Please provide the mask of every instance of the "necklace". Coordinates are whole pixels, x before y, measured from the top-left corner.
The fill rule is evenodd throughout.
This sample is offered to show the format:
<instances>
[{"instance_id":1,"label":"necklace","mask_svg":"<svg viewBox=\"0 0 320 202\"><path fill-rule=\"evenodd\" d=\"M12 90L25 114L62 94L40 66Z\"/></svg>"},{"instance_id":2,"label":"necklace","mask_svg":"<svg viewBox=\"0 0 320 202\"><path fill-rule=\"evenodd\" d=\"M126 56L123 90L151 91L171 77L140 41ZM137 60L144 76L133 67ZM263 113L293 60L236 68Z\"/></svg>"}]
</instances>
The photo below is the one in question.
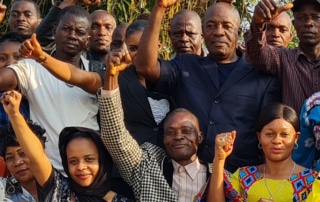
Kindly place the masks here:
<instances>
[{"instance_id":1,"label":"necklace","mask_svg":"<svg viewBox=\"0 0 320 202\"><path fill-rule=\"evenodd\" d=\"M271 200L273 200L273 197L277 194L275 193L279 193L277 192L282 189L285 183L284 181L277 189L276 189L274 193L271 193L271 192L267 184L266 177L266 165L265 163L263 170L263 174L265 187L266 187L269 194ZM288 177L289 180L294 171L296 166L296 164L297 163L293 162L293 167Z\"/></svg>"}]
</instances>

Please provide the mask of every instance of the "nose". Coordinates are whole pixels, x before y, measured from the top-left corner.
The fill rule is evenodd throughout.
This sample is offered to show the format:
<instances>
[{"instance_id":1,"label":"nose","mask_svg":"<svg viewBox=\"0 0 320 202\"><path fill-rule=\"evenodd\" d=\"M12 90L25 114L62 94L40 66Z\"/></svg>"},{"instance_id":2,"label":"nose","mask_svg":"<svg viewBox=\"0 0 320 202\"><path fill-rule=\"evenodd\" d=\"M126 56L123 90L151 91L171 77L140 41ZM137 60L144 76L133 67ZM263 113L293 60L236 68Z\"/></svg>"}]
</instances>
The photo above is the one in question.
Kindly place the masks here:
<instances>
[{"instance_id":1,"label":"nose","mask_svg":"<svg viewBox=\"0 0 320 202\"><path fill-rule=\"evenodd\" d=\"M183 33L182 34L182 35L180 39L182 41L188 41L189 38L185 32Z\"/></svg>"},{"instance_id":2,"label":"nose","mask_svg":"<svg viewBox=\"0 0 320 202\"><path fill-rule=\"evenodd\" d=\"M14 160L14 166L17 166L15 167L19 166L24 163L23 159L20 157L15 157Z\"/></svg>"},{"instance_id":3,"label":"nose","mask_svg":"<svg viewBox=\"0 0 320 202\"><path fill-rule=\"evenodd\" d=\"M215 27L214 31L214 35L217 36L221 36L225 33L224 32L222 25L219 25Z\"/></svg>"},{"instance_id":4,"label":"nose","mask_svg":"<svg viewBox=\"0 0 320 202\"><path fill-rule=\"evenodd\" d=\"M312 27L313 26L313 22L312 17L307 17L304 24L306 27Z\"/></svg>"},{"instance_id":5,"label":"nose","mask_svg":"<svg viewBox=\"0 0 320 202\"><path fill-rule=\"evenodd\" d=\"M280 36L280 32L278 28L274 28L276 29L273 29L272 34L273 37L279 37Z\"/></svg>"},{"instance_id":6,"label":"nose","mask_svg":"<svg viewBox=\"0 0 320 202\"><path fill-rule=\"evenodd\" d=\"M76 36L76 31L74 30L70 30L68 34L68 37L74 39L78 38Z\"/></svg>"},{"instance_id":7,"label":"nose","mask_svg":"<svg viewBox=\"0 0 320 202\"><path fill-rule=\"evenodd\" d=\"M282 139L280 135L275 135L275 136L272 140L273 143L276 144L280 144L282 141Z\"/></svg>"},{"instance_id":8,"label":"nose","mask_svg":"<svg viewBox=\"0 0 320 202\"><path fill-rule=\"evenodd\" d=\"M20 14L19 16L18 14L17 20L21 21L25 21L26 19L24 14Z\"/></svg>"},{"instance_id":9,"label":"nose","mask_svg":"<svg viewBox=\"0 0 320 202\"><path fill-rule=\"evenodd\" d=\"M83 170L87 168L87 164L84 162L80 161L77 167L77 170L81 170L79 171Z\"/></svg>"}]
</instances>

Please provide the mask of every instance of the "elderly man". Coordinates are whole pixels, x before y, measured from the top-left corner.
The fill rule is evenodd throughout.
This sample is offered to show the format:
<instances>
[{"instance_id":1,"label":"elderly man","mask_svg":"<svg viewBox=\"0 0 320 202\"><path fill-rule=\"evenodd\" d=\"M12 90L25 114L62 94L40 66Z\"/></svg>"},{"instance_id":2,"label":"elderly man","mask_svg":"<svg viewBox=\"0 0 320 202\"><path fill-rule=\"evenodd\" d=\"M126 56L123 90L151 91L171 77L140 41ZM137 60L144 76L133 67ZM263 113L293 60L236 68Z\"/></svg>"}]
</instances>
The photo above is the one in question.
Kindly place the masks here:
<instances>
[{"instance_id":1,"label":"elderly man","mask_svg":"<svg viewBox=\"0 0 320 202\"><path fill-rule=\"evenodd\" d=\"M31 113L30 118L46 128L48 136L46 146L47 154L56 169L63 171L57 147L58 143L58 136L61 130L67 126L82 126L98 130L97 116L98 108L96 97L72 85L67 84L57 79L46 70L42 65L49 61L45 53L37 62L30 59L22 60L15 64L0 70L0 92L15 89L19 89L24 96L28 99ZM54 30L54 34L56 45L56 51L52 54L55 58L72 64L78 68L88 70L88 61L84 59L81 55L82 50L87 46L89 39L89 33L91 24L88 12L79 6L70 6L62 10L60 20L57 26Z\"/></svg>"},{"instance_id":2,"label":"elderly man","mask_svg":"<svg viewBox=\"0 0 320 202\"><path fill-rule=\"evenodd\" d=\"M195 12L190 10L182 10L174 15L171 22L169 33L173 48L176 54L186 53L189 54L195 54L203 56L207 56L207 50L202 48L203 38L201 23L201 19L199 15Z\"/></svg>"},{"instance_id":3,"label":"elderly man","mask_svg":"<svg viewBox=\"0 0 320 202\"><path fill-rule=\"evenodd\" d=\"M203 136L200 131L198 119L189 111L185 109L177 109L170 113L167 117L164 124L164 133L163 142L165 146L165 150L150 143L143 143L140 148L138 144L126 129L125 126L118 84L118 78L120 71L128 66L130 62L128 54L124 54L127 50L122 48L121 52L112 52L109 61L108 67L106 71L104 87L98 90L98 95L100 104L101 120L101 137L104 143L115 163L118 167L122 176L132 187L137 201L146 201L150 202L167 201L191 201L201 188L206 181L208 176L208 167L200 162L197 156L198 145L203 141Z\"/></svg>"},{"instance_id":4,"label":"elderly man","mask_svg":"<svg viewBox=\"0 0 320 202\"><path fill-rule=\"evenodd\" d=\"M203 23L203 36L210 55L204 58L196 55L180 54L170 61L158 60L156 49L158 42L161 23L165 10L177 1L158 0L153 8L147 29L144 32L135 62L137 71L140 75L146 78L148 82L148 87L160 92L172 95L178 107L187 108L198 117L201 130L204 134L204 141L199 151L199 157L208 162L212 162L213 157L215 136L221 132L237 130L238 138L234 148L234 153L229 158L225 168L234 172L238 167L246 165L256 165L261 163L261 153L257 147L258 143L254 128L256 118L261 108L275 101L279 101L279 87L276 79L257 70L247 63L242 53L236 51L236 45L240 32L240 19L238 11L228 3L218 2L209 7L205 14Z\"/></svg>"},{"instance_id":5,"label":"elderly man","mask_svg":"<svg viewBox=\"0 0 320 202\"><path fill-rule=\"evenodd\" d=\"M38 6L34 1L30 0L16 0L12 5L10 10L9 19L9 23L8 23L10 31L19 33L20 34L27 37L30 37L40 23L41 21L41 15L40 10Z\"/></svg>"}]
</instances>

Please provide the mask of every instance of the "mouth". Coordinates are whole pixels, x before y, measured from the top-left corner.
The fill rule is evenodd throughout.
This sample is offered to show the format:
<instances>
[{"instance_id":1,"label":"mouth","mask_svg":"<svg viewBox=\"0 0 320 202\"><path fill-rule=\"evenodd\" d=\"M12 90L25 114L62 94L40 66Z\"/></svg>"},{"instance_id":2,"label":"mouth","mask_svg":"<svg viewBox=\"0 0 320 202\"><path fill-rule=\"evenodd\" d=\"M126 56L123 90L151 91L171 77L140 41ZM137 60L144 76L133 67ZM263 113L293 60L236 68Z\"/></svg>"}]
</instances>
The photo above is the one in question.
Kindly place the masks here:
<instances>
[{"instance_id":1,"label":"mouth","mask_svg":"<svg viewBox=\"0 0 320 202\"><path fill-rule=\"evenodd\" d=\"M302 36L306 37L310 37L315 35L317 33L311 32L302 32Z\"/></svg>"},{"instance_id":2,"label":"mouth","mask_svg":"<svg viewBox=\"0 0 320 202\"><path fill-rule=\"evenodd\" d=\"M26 174L28 170L29 169L22 169L16 172L16 174L20 176L22 176Z\"/></svg>"},{"instance_id":3,"label":"mouth","mask_svg":"<svg viewBox=\"0 0 320 202\"><path fill-rule=\"evenodd\" d=\"M179 54L180 53L187 53L192 52L192 49L189 47L178 47Z\"/></svg>"},{"instance_id":4,"label":"mouth","mask_svg":"<svg viewBox=\"0 0 320 202\"><path fill-rule=\"evenodd\" d=\"M283 149L277 148L273 148L271 149L272 153L277 154L284 152L283 151Z\"/></svg>"},{"instance_id":5,"label":"mouth","mask_svg":"<svg viewBox=\"0 0 320 202\"><path fill-rule=\"evenodd\" d=\"M269 46L270 45L277 46L281 46L282 44L282 42L275 40L272 40L268 41Z\"/></svg>"},{"instance_id":6,"label":"mouth","mask_svg":"<svg viewBox=\"0 0 320 202\"><path fill-rule=\"evenodd\" d=\"M77 178L81 180L85 180L89 178L91 176L88 174L79 174L81 175L76 175Z\"/></svg>"},{"instance_id":7,"label":"mouth","mask_svg":"<svg viewBox=\"0 0 320 202\"><path fill-rule=\"evenodd\" d=\"M18 24L14 26L16 29L23 30L28 29L28 26L24 24Z\"/></svg>"},{"instance_id":8,"label":"mouth","mask_svg":"<svg viewBox=\"0 0 320 202\"><path fill-rule=\"evenodd\" d=\"M177 145L172 145L172 148L175 149L180 149L186 147L186 145L184 144L175 144Z\"/></svg>"},{"instance_id":9,"label":"mouth","mask_svg":"<svg viewBox=\"0 0 320 202\"><path fill-rule=\"evenodd\" d=\"M69 48L74 49L78 48L78 45L73 43L64 43L65 46Z\"/></svg>"}]
</instances>

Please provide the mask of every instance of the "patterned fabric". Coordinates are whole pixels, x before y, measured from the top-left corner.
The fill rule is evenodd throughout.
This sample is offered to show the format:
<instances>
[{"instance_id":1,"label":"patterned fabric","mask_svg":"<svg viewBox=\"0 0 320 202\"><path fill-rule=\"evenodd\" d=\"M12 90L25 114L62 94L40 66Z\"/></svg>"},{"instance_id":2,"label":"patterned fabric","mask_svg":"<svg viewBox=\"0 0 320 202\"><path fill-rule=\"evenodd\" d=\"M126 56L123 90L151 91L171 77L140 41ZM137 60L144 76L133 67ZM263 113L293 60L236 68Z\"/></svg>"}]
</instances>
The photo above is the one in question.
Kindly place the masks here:
<instances>
[{"instance_id":1,"label":"patterned fabric","mask_svg":"<svg viewBox=\"0 0 320 202\"><path fill-rule=\"evenodd\" d=\"M313 182L312 191L308 196L308 197L306 201L307 202L319 202L320 200L320 172L316 180Z\"/></svg>"},{"instance_id":2,"label":"patterned fabric","mask_svg":"<svg viewBox=\"0 0 320 202\"><path fill-rule=\"evenodd\" d=\"M36 202L35 200L29 192L21 186L21 184L13 177L10 177L6 178L0 178L0 201L10 201L10 200L14 202Z\"/></svg>"},{"instance_id":3,"label":"patterned fabric","mask_svg":"<svg viewBox=\"0 0 320 202\"><path fill-rule=\"evenodd\" d=\"M307 99L303 105L301 110L300 117L300 130L301 134L298 143L299 147L293 151L293 157L294 161L301 165L306 166L304 167L315 169L316 171L320 171L320 92L317 92Z\"/></svg>"},{"instance_id":4,"label":"patterned fabric","mask_svg":"<svg viewBox=\"0 0 320 202\"><path fill-rule=\"evenodd\" d=\"M241 201L252 202L257 202L261 198L270 198L263 176L257 172L258 170L257 166L250 166L246 167L240 168L232 175L225 170L224 175L224 190L227 202L237 202ZM273 201L286 201L303 202L308 198L307 202L311 202L308 196L313 189L312 187L317 174L314 170L306 169L301 172L297 174L291 176L290 180L274 180L266 178L266 182L274 196ZM201 190L199 194L195 197L194 202L205 202L209 186L209 183L207 183ZM320 179L316 181L317 190L320 190ZM320 191L312 192L311 195L320 195Z\"/></svg>"},{"instance_id":5,"label":"patterned fabric","mask_svg":"<svg viewBox=\"0 0 320 202\"><path fill-rule=\"evenodd\" d=\"M266 182L267 183L271 193L273 193L273 200L278 201L293 201L300 202L305 201L309 193L311 192L312 184L316 177L317 173L310 169L306 169L301 172L297 174L292 175L289 180L280 180L264 179L262 175L258 171L258 166L251 166L249 167L244 167L240 168L229 178L225 178L226 188L231 191L226 193L226 197L231 201L249 201L255 202L262 198L269 198L271 197L266 186ZM235 196L235 192L237 195Z\"/></svg>"},{"instance_id":6,"label":"patterned fabric","mask_svg":"<svg viewBox=\"0 0 320 202\"><path fill-rule=\"evenodd\" d=\"M299 113L304 100L306 99L314 93L320 91L320 60L310 60L303 52L300 47L291 49L275 47L268 45L266 41L265 32L261 32L253 33L249 31L245 34L246 48L246 57L251 64L257 68L271 73L279 78L282 86L282 102L292 107Z\"/></svg>"},{"instance_id":7,"label":"patterned fabric","mask_svg":"<svg viewBox=\"0 0 320 202\"><path fill-rule=\"evenodd\" d=\"M101 97L100 89L98 93L99 104L99 109L101 113L101 137L105 145L112 157L116 165L119 169L121 175L133 189L137 201L152 202L157 202L162 201L169 202L178 201L175 195L164 177L160 168L160 164L162 160L166 155L164 150L156 146L149 143L144 143L140 148L137 142L132 137L126 129L123 120L123 113L119 91L116 94L109 98Z\"/></svg>"}]
</instances>

